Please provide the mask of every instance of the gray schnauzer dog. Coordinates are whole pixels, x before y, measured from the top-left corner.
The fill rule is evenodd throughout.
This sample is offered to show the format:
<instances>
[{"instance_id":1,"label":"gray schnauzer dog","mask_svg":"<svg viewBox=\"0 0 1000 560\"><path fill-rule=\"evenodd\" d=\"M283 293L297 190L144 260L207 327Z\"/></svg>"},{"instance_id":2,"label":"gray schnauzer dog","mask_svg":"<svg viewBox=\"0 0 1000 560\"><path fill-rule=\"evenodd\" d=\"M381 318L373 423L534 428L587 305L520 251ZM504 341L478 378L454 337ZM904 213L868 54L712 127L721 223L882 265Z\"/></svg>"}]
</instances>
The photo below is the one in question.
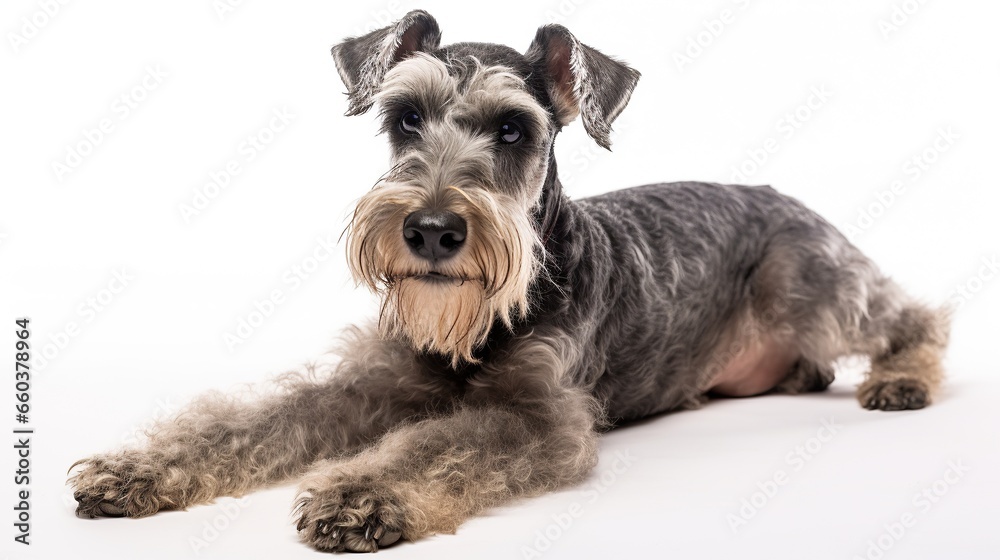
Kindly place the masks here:
<instances>
[{"instance_id":1,"label":"gray schnauzer dog","mask_svg":"<svg viewBox=\"0 0 1000 560\"><path fill-rule=\"evenodd\" d=\"M324 551L374 551L395 541L454 531L463 521L489 507L581 482L597 463L598 432L617 423L676 409L697 407L711 394L736 397L824 390L833 380L835 360L847 355L867 355L872 365L856 394L862 407L884 411L926 407L942 379L941 357L947 341L948 316L909 297L830 224L797 201L768 188L688 182L649 185L573 201L562 192L553 155L553 141L560 129L578 117L594 141L608 148L611 124L629 100L640 73L580 42L562 25L542 26L525 53L495 44L462 43L441 47L438 23L424 11L412 11L394 25L339 43L332 50L354 116L377 105L392 148L392 167L358 203L347 231L347 251L352 275L382 298L378 324L349 330L336 361L282 376L274 389L255 397L209 394L151 430L144 445L83 459L71 479L80 516L148 516L160 510L184 508L305 475L295 511L302 540Z\"/></svg>"}]
</instances>

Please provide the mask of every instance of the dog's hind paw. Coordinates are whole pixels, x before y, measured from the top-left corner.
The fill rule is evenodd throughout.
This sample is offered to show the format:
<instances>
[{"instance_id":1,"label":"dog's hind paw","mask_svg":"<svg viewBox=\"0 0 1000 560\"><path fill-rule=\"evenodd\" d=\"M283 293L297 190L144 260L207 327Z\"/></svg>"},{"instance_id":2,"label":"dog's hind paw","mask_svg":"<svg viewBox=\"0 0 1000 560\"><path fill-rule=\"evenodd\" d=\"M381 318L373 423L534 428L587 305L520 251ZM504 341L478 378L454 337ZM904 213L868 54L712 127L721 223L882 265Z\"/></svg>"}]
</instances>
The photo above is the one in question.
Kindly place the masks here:
<instances>
[{"instance_id":1,"label":"dog's hind paw","mask_svg":"<svg viewBox=\"0 0 1000 560\"><path fill-rule=\"evenodd\" d=\"M787 375L774 388L771 392L782 394L797 394L824 391L834 380L834 369L830 364L823 365L800 358L793 366Z\"/></svg>"},{"instance_id":2,"label":"dog's hind paw","mask_svg":"<svg viewBox=\"0 0 1000 560\"><path fill-rule=\"evenodd\" d=\"M326 551L375 552L398 541L404 532L404 511L398 496L386 486L378 483L370 484L333 481L321 488L306 488L297 500L295 509L299 517L297 527L301 539L319 550Z\"/></svg>"},{"instance_id":3,"label":"dog's hind paw","mask_svg":"<svg viewBox=\"0 0 1000 560\"><path fill-rule=\"evenodd\" d=\"M83 467L67 481L74 488L74 497L78 503L75 515L85 518L110 517L144 517L175 506L156 492L158 477L153 468L140 452L130 451L114 454L94 456L77 462L71 467L71 471L78 466Z\"/></svg>"},{"instance_id":4,"label":"dog's hind paw","mask_svg":"<svg viewBox=\"0 0 1000 560\"><path fill-rule=\"evenodd\" d=\"M918 379L906 378L898 378L889 380L868 380L859 387L857 395L859 401L864 408L871 410L893 411L925 408L930 402L930 392L926 383Z\"/></svg>"}]
</instances>

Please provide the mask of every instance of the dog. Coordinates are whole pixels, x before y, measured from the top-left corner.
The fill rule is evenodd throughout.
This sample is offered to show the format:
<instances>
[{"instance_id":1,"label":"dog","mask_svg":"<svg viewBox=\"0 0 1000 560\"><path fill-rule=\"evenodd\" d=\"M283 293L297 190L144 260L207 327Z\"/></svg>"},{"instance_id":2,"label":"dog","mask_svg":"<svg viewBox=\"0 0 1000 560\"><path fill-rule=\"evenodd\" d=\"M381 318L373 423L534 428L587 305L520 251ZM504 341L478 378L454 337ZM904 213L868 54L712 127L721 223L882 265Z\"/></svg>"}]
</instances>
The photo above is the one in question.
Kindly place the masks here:
<instances>
[{"instance_id":1,"label":"dog","mask_svg":"<svg viewBox=\"0 0 1000 560\"><path fill-rule=\"evenodd\" d=\"M395 542L455 531L464 520L490 507L582 482L596 464L598 433L622 422L702 405L710 394L733 397L823 390L834 380L834 361L849 354L869 357L871 366L856 393L862 407L884 411L922 408L930 403L943 378L941 359L948 339L948 313L909 297L829 223L796 200L768 188L689 182L642 186L575 201L562 192L552 146L558 131L576 119L599 145L609 148L612 123L625 107L641 75L624 63L583 44L561 25L543 25L525 53L497 44L460 43L442 47L438 23L419 9L391 25L333 46L333 59L347 90L350 116L378 107L392 150L392 167L357 204L345 234L349 267L356 280L378 294L382 307L377 322L348 330L336 361L282 376L273 390L253 399L232 395L206 395L151 431L145 444L83 459L70 479L81 517L139 517L198 504L305 476L294 510L300 539L321 551L376 551Z\"/></svg>"}]
</instances>

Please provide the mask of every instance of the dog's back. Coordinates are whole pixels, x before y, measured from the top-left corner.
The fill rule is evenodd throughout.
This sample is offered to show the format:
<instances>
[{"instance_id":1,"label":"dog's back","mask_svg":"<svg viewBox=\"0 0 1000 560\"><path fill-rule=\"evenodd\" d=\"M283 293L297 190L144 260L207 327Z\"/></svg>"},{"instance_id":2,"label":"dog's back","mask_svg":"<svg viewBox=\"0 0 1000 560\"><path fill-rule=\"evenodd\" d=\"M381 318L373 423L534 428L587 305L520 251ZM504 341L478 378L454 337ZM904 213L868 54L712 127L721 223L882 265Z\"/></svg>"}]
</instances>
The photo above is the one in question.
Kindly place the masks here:
<instances>
[{"instance_id":1,"label":"dog's back","mask_svg":"<svg viewBox=\"0 0 1000 560\"><path fill-rule=\"evenodd\" d=\"M571 230L561 242L562 292L573 304L561 307L574 317L551 316L554 322L578 325L581 338L591 340L579 379L607 404L610 418L632 419L667 410L697 405L708 390L741 396L777 389L823 389L832 379L832 370L817 367L804 355L816 355L816 362L864 345L862 319L870 306L886 307L882 301L897 289L849 241L824 219L797 200L766 186L753 187L694 182L646 185L571 202Z\"/></svg>"}]
</instances>

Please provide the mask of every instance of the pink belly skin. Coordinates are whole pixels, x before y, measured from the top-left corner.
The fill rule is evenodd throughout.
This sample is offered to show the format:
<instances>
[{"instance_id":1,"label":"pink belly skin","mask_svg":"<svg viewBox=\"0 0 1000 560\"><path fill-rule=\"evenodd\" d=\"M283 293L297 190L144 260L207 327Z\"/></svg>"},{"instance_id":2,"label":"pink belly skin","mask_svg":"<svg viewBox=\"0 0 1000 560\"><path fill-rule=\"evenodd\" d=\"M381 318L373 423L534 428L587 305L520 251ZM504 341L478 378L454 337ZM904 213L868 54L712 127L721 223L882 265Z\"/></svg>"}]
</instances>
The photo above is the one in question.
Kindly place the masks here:
<instances>
[{"instance_id":1,"label":"pink belly skin","mask_svg":"<svg viewBox=\"0 0 1000 560\"><path fill-rule=\"evenodd\" d=\"M780 342L769 336L750 345L742 352L730 360L726 366L712 379L708 390L715 394L731 397L746 397L762 394L774 388L788 373L799 357L798 351L788 342Z\"/></svg>"}]
</instances>

